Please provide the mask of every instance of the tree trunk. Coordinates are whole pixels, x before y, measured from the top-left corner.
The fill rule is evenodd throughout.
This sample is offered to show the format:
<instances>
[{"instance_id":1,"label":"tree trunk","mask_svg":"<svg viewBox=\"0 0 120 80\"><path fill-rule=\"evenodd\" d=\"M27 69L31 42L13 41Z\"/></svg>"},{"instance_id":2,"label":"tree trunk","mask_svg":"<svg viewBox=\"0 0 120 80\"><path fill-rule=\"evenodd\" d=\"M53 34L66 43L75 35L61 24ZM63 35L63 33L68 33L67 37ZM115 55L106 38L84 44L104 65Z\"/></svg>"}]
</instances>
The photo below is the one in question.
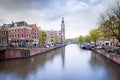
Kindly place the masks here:
<instances>
[{"instance_id":1,"label":"tree trunk","mask_svg":"<svg viewBox=\"0 0 120 80\"><path fill-rule=\"evenodd\" d=\"M95 43L95 48L97 45L96 44L96 40L94 41Z\"/></svg>"}]
</instances>

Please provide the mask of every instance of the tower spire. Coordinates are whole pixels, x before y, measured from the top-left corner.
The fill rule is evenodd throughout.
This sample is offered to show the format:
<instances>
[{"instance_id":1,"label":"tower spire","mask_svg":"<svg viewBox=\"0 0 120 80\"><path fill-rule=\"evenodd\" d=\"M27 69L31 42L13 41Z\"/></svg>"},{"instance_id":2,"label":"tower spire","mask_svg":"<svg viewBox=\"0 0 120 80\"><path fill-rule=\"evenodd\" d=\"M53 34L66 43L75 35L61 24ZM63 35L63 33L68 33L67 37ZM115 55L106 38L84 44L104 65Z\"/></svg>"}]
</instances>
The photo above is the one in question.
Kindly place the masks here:
<instances>
[{"instance_id":1,"label":"tower spire","mask_svg":"<svg viewBox=\"0 0 120 80\"><path fill-rule=\"evenodd\" d=\"M61 28L61 41L65 40L65 28L64 17L62 17Z\"/></svg>"},{"instance_id":2,"label":"tower spire","mask_svg":"<svg viewBox=\"0 0 120 80\"><path fill-rule=\"evenodd\" d=\"M64 24L64 17L62 17L62 24Z\"/></svg>"}]
</instances>

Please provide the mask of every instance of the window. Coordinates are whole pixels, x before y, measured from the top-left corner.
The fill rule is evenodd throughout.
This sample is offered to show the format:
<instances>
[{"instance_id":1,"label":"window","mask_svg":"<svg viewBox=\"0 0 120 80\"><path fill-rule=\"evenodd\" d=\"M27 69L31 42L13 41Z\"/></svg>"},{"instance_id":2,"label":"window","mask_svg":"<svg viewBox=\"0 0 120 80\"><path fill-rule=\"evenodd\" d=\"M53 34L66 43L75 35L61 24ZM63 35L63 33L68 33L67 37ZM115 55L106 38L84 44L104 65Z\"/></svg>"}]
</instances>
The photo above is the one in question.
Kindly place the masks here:
<instances>
[{"instance_id":1,"label":"window","mask_svg":"<svg viewBox=\"0 0 120 80\"><path fill-rule=\"evenodd\" d=\"M22 36L23 38L23 33Z\"/></svg>"},{"instance_id":2,"label":"window","mask_svg":"<svg viewBox=\"0 0 120 80\"><path fill-rule=\"evenodd\" d=\"M26 57L30 56L30 51L25 50L23 51L22 52L22 57Z\"/></svg>"},{"instance_id":3,"label":"window","mask_svg":"<svg viewBox=\"0 0 120 80\"><path fill-rule=\"evenodd\" d=\"M18 39L20 37L19 33L18 35Z\"/></svg>"},{"instance_id":4,"label":"window","mask_svg":"<svg viewBox=\"0 0 120 80\"><path fill-rule=\"evenodd\" d=\"M16 37L16 33L14 36Z\"/></svg>"},{"instance_id":5,"label":"window","mask_svg":"<svg viewBox=\"0 0 120 80\"><path fill-rule=\"evenodd\" d=\"M5 54L5 50L3 50L2 52L1 50L0 58L4 59L5 55L4 52Z\"/></svg>"},{"instance_id":6,"label":"window","mask_svg":"<svg viewBox=\"0 0 120 80\"><path fill-rule=\"evenodd\" d=\"M4 35L4 30L3 32L3 37Z\"/></svg>"},{"instance_id":7,"label":"window","mask_svg":"<svg viewBox=\"0 0 120 80\"><path fill-rule=\"evenodd\" d=\"M4 35L6 35L6 32L4 32Z\"/></svg>"},{"instance_id":8,"label":"window","mask_svg":"<svg viewBox=\"0 0 120 80\"><path fill-rule=\"evenodd\" d=\"M11 36L14 38L14 35Z\"/></svg>"},{"instance_id":9,"label":"window","mask_svg":"<svg viewBox=\"0 0 120 80\"><path fill-rule=\"evenodd\" d=\"M27 33L26 37L27 35L27 39L29 37Z\"/></svg>"},{"instance_id":10,"label":"window","mask_svg":"<svg viewBox=\"0 0 120 80\"><path fill-rule=\"evenodd\" d=\"M15 28L17 25L18 24L14 24Z\"/></svg>"}]
</instances>

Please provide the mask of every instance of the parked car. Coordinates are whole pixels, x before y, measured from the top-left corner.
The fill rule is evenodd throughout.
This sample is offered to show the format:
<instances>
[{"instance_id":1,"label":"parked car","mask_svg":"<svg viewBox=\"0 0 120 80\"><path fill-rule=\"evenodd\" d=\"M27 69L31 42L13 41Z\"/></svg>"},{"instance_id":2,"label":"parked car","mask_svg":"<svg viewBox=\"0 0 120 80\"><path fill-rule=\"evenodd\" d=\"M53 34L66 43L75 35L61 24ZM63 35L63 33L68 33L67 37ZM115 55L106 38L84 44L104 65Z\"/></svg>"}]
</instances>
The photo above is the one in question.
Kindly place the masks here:
<instances>
[{"instance_id":1,"label":"parked car","mask_svg":"<svg viewBox=\"0 0 120 80\"><path fill-rule=\"evenodd\" d=\"M91 49L93 48L88 44L82 44L80 45L82 49L92 50Z\"/></svg>"},{"instance_id":2,"label":"parked car","mask_svg":"<svg viewBox=\"0 0 120 80\"><path fill-rule=\"evenodd\" d=\"M101 46L97 46L94 48L99 49L103 49L103 47Z\"/></svg>"},{"instance_id":3,"label":"parked car","mask_svg":"<svg viewBox=\"0 0 120 80\"><path fill-rule=\"evenodd\" d=\"M120 47L113 47L115 48L111 48L110 51L112 52L119 51L120 49Z\"/></svg>"},{"instance_id":4,"label":"parked car","mask_svg":"<svg viewBox=\"0 0 120 80\"><path fill-rule=\"evenodd\" d=\"M52 44L48 45L51 47L54 47L54 45Z\"/></svg>"},{"instance_id":5,"label":"parked car","mask_svg":"<svg viewBox=\"0 0 120 80\"><path fill-rule=\"evenodd\" d=\"M46 48L49 48L51 46L47 45L46 44Z\"/></svg>"}]
</instances>

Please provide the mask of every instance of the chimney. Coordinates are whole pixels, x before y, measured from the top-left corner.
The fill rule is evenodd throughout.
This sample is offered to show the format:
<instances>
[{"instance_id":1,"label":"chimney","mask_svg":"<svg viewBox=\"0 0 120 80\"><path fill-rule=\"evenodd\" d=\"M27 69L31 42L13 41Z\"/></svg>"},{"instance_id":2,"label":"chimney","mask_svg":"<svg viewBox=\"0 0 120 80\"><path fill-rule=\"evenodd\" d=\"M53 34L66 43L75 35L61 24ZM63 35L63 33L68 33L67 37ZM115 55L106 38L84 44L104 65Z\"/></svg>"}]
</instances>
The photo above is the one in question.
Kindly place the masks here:
<instances>
[{"instance_id":1,"label":"chimney","mask_svg":"<svg viewBox=\"0 0 120 80\"><path fill-rule=\"evenodd\" d=\"M14 21L12 21L12 24L14 24Z\"/></svg>"}]
</instances>

